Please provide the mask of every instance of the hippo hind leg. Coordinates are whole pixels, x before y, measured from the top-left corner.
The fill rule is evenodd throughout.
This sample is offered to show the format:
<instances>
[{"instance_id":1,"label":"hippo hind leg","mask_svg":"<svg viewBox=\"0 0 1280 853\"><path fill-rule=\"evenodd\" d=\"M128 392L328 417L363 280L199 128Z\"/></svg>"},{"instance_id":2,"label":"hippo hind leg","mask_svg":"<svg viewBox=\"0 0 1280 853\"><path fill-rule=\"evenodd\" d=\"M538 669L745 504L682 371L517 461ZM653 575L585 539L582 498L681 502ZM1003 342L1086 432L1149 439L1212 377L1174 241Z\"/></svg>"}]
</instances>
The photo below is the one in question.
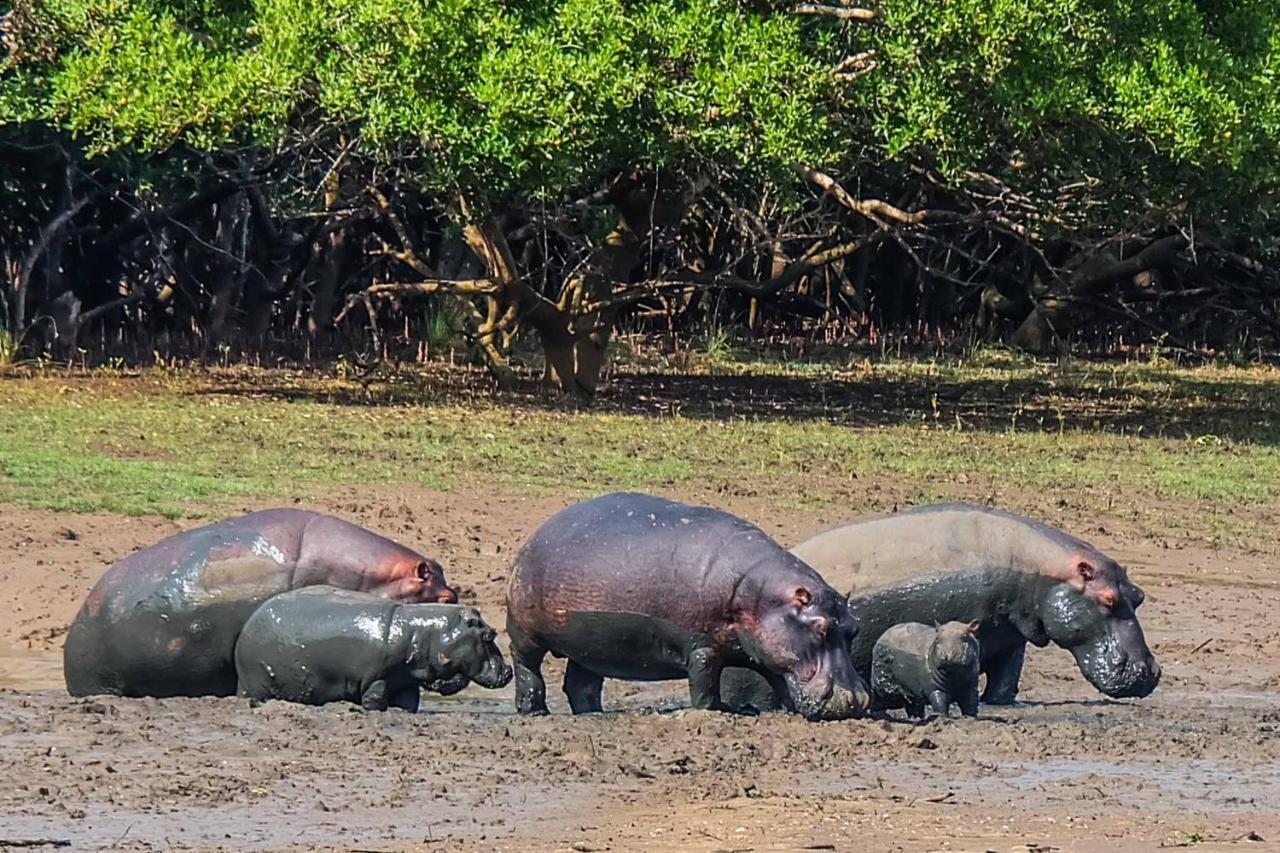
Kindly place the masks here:
<instances>
[{"instance_id":1,"label":"hippo hind leg","mask_svg":"<svg viewBox=\"0 0 1280 853\"><path fill-rule=\"evenodd\" d=\"M1014 705L1018 691L1020 678L1025 656L1025 644L1021 644L1007 653L985 661L982 667L987 674L987 683L981 699L987 704L1000 705Z\"/></svg>"},{"instance_id":2,"label":"hippo hind leg","mask_svg":"<svg viewBox=\"0 0 1280 853\"><path fill-rule=\"evenodd\" d=\"M604 678L572 660L567 663L563 689L568 698L573 715L603 712L602 703L602 690Z\"/></svg>"},{"instance_id":3,"label":"hippo hind leg","mask_svg":"<svg viewBox=\"0 0 1280 853\"><path fill-rule=\"evenodd\" d=\"M514 672L516 709L518 713L529 715L544 715L548 713L546 702L546 684L540 669L548 650L531 639L521 627L508 617L507 629L511 642L512 661Z\"/></svg>"},{"instance_id":4,"label":"hippo hind leg","mask_svg":"<svg viewBox=\"0 0 1280 853\"><path fill-rule=\"evenodd\" d=\"M421 688L419 684L413 683L392 693L389 698L389 706L407 711L414 714L419 710L421 695Z\"/></svg>"}]
</instances>

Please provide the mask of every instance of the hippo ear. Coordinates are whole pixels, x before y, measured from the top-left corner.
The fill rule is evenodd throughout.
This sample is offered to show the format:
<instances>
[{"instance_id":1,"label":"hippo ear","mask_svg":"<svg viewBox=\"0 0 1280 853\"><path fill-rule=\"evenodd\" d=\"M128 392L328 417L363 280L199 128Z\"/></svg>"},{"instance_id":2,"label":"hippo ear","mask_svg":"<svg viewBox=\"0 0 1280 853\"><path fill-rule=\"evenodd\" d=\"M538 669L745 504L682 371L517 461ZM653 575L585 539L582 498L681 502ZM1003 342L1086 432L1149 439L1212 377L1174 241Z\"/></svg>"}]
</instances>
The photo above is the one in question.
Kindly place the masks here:
<instances>
[{"instance_id":1,"label":"hippo ear","mask_svg":"<svg viewBox=\"0 0 1280 853\"><path fill-rule=\"evenodd\" d=\"M422 561L417 564L416 570L416 574L419 579L426 580L430 578L432 574L430 563L426 561Z\"/></svg>"},{"instance_id":2,"label":"hippo ear","mask_svg":"<svg viewBox=\"0 0 1280 853\"><path fill-rule=\"evenodd\" d=\"M968 633L972 634L976 634L980 627L980 623L976 621L972 621L966 626Z\"/></svg>"},{"instance_id":3,"label":"hippo ear","mask_svg":"<svg viewBox=\"0 0 1280 853\"><path fill-rule=\"evenodd\" d=\"M1075 563L1067 581L1078 591L1083 591L1086 585L1096 577L1097 571L1094 565L1087 560L1082 558L1078 558Z\"/></svg>"},{"instance_id":4,"label":"hippo ear","mask_svg":"<svg viewBox=\"0 0 1280 853\"><path fill-rule=\"evenodd\" d=\"M812 595L808 589L804 587L797 587L794 593L794 600L797 606L802 608L808 606L812 601Z\"/></svg>"}]
</instances>

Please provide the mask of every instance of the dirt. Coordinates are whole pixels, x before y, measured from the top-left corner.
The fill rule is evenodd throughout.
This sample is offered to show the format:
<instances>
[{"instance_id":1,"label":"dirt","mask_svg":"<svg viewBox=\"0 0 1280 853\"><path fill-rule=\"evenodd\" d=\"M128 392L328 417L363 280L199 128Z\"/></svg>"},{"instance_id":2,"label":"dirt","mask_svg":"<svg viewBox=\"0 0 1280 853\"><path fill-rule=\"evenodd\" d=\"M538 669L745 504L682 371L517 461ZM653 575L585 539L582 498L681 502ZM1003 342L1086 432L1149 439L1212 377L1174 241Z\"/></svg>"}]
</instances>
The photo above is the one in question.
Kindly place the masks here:
<instances>
[{"instance_id":1,"label":"dirt","mask_svg":"<svg viewBox=\"0 0 1280 853\"><path fill-rule=\"evenodd\" d=\"M1122 560L1149 594L1142 621L1166 674L1158 691L1146 700L1108 701L1093 692L1061 649L1030 651L1020 706L985 710L978 720L811 723L781 714L749 719L690 710L683 685L606 683L606 715L572 719L560 691L551 689L552 716L528 720L512 714L511 687L425 702L424 713L366 713L349 706L307 707L226 699L142 700L68 698L61 686L62 635L84 595L111 561L197 521L41 512L4 507L0 515L0 651L0 794L0 841L68 840L74 847L558 851L655 850L1142 850L1183 844L1200 849L1264 849L1280 846L1280 561L1275 554L1217 551L1126 527L1115 519L1086 518L1035 495L1005 495L1003 506L1036 512L1091 539ZM499 626L506 569L515 550L548 515L580 496L446 493L378 487L336 494L312 507L341 515L441 558L452 584ZM683 493L672 496L717 504L752 519L787 543L842 515L777 512L760 494ZM558 664L550 663L549 684L558 684Z\"/></svg>"}]
</instances>

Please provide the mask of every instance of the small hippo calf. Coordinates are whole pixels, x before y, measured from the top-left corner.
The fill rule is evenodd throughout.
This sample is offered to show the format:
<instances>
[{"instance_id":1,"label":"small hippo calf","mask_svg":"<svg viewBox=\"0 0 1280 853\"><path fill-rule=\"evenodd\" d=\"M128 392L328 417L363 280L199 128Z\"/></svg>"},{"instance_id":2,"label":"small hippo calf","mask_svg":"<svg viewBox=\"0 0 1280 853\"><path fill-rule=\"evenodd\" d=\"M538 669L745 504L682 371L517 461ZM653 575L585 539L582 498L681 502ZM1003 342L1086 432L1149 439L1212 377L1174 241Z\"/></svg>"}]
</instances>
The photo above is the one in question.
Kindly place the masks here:
<instances>
[{"instance_id":1,"label":"small hippo calf","mask_svg":"<svg viewBox=\"0 0 1280 853\"><path fill-rule=\"evenodd\" d=\"M261 605L246 622L234 649L239 696L261 700L276 699L315 705L341 701L355 702L370 710L385 710L390 706L416 713L422 688L449 696L473 681L486 688L503 688L513 675L495 642L495 633L475 608L450 604L400 604L375 595L314 585L274 596Z\"/></svg>"},{"instance_id":2,"label":"small hippo calf","mask_svg":"<svg viewBox=\"0 0 1280 853\"><path fill-rule=\"evenodd\" d=\"M919 623L902 623L888 628L873 645L871 687L874 706L880 709L905 708L910 717L924 717L926 705L941 716L949 716L951 703L956 702L965 716L977 716L980 651L976 634L978 624L952 621L935 628Z\"/></svg>"}]
</instances>

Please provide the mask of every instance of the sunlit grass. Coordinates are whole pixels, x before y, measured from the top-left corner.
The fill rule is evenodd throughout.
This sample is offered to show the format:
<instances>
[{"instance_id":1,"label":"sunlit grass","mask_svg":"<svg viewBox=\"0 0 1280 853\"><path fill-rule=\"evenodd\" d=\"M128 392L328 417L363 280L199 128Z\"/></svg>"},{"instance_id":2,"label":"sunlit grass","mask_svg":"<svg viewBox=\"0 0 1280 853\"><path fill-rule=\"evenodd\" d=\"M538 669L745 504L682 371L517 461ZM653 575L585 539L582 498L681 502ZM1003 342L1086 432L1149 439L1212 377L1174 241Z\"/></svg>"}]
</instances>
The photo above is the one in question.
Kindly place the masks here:
<instances>
[{"instance_id":1,"label":"sunlit grass","mask_svg":"<svg viewBox=\"0 0 1280 853\"><path fill-rule=\"evenodd\" d=\"M787 506L840 506L859 511L873 503L872 488L885 487L911 500L980 499L1006 489L1028 492L1210 539L1257 534L1259 512L1280 501L1280 453L1270 421L1277 385L1274 371L1195 372L1133 366L1126 368L1059 368L1046 379L1066 407L1118 386L1155 416L1186 399L1185 383L1257 396L1252 405L1237 406L1236 416L1260 418L1255 436L1248 424L1220 424L1207 414L1184 436L1066 426L1064 422L967 425L964 419L929 411L888 413L882 426L858 426L790 416L728 420L609 409L568 411L488 398L472 403L396 391L401 402L386 402L391 392L339 380L264 372L236 374L234 389L226 376L196 372L156 372L121 378L106 373L68 379L45 375L0 382L0 501L61 510L202 515L242 497L310 498L343 484L409 484L441 489L596 492L688 486L750 490ZM983 371L1017 381L1055 369L1052 365L980 363L971 370L940 362L864 367L892 373L897 383L976 382ZM368 405L333 402L365 395Z\"/></svg>"}]
</instances>

